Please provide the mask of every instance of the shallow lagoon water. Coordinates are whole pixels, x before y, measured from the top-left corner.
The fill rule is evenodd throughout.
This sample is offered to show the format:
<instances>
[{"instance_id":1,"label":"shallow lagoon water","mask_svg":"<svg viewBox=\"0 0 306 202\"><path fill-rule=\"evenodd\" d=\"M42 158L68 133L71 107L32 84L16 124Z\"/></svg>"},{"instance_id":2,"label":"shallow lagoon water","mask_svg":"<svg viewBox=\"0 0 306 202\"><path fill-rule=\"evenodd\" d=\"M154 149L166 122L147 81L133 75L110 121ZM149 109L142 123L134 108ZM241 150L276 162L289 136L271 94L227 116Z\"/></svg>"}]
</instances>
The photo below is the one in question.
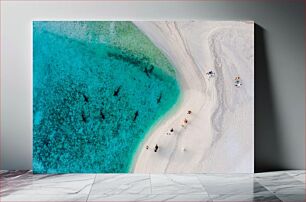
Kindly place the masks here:
<instances>
[{"instance_id":1,"label":"shallow lagoon water","mask_svg":"<svg viewBox=\"0 0 306 202\"><path fill-rule=\"evenodd\" d=\"M130 22L76 22L72 21L60 22L44 22L38 21L33 23L33 163L33 173L69 173L73 172L82 173L122 173L129 172L135 153L147 134L150 127L177 103L180 92L174 68L167 59L141 31Z\"/></svg>"}]
</instances>

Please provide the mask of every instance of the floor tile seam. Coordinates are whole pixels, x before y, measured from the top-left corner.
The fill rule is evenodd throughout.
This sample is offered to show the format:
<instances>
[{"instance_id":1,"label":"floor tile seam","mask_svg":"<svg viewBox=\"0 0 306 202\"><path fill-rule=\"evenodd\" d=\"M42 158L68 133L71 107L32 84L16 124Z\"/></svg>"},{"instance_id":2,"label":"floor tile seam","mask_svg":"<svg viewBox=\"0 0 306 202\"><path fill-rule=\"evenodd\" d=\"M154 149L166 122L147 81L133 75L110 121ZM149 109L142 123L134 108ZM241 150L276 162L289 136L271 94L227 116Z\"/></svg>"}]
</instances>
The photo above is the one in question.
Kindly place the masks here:
<instances>
[{"instance_id":1,"label":"floor tile seam","mask_svg":"<svg viewBox=\"0 0 306 202\"><path fill-rule=\"evenodd\" d=\"M150 186L150 194L154 194L152 192L152 174L149 174Z\"/></svg>"},{"instance_id":2,"label":"floor tile seam","mask_svg":"<svg viewBox=\"0 0 306 202\"><path fill-rule=\"evenodd\" d=\"M96 180L97 175L96 173L92 184L90 188L90 190L87 196L86 201L87 202L89 198L93 187Z\"/></svg>"},{"instance_id":3,"label":"floor tile seam","mask_svg":"<svg viewBox=\"0 0 306 202\"><path fill-rule=\"evenodd\" d=\"M255 181L259 183L259 184L265 188L270 192L272 193L270 194L276 195L276 193L267 186L263 184L259 181L255 179L254 178Z\"/></svg>"},{"instance_id":4,"label":"floor tile seam","mask_svg":"<svg viewBox=\"0 0 306 202\"><path fill-rule=\"evenodd\" d=\"M252 197L254 201L254 198L259 197L275 197L275 199L281 201L279 202L283 202L277 195L272 193L273 194L267 195L268 194L264 195L248 194L238 194L240 195L232 194L214 194L211 196L236 196L240 197L238 196ZM213 201L214 201L213 197L212 200ZM227 199L223 200L226 201L226 200ZM219 201L221 200L216 200ZM244 201L247 202L249 201ZM233 200L232 202L234 202ZM241 202L243 202L242 200Z\"/></svg>"},{"instance_id":5,"label":"floor tile seam","mask_svg":"<svg viewBox=\"0 0 306 202\"><path fill-rule=\"evenodd\" d=\"M301 182L300 180L294 179L293 180L288 182L287 180L285 184L283 181L278 181L272 182L272 185L271 182L272 181L268 180L256 179L256 182L260 183L263 186L267 188L270 187L285 186L289 186L291 185L293 187L300 187L300 186L305 189L305 183ZM283 182L282 183L282 184L279 183ZM266 184L268 183L269 185ZM291 183L293 184L290 184Z\"/></svg>"},{"instance_id":6,"label":"floor tile seam","mask_svg":"<svg viewBox=\"0 0 306 202\"><path fill-rule=\"evenodd\" d=\"M201 181L198 174L197 176L196 174L196 177L200 184L202 186L208 197L209 201L213 202L213 199L210 194L207 190L207 189Z\"/></svg>"},{"instance_id":7,"label":"floor tile seam","mask_svg":"<svg viewBox=\"0 0 306 202\"><path fill-rule=\"evenodd\" d=\"M153 195L153 196L157 195L164 196L169 195L182 196L188 194L186 193L181 193L175 194L177 193L167 194L157 194L159 193L153 194L142 194L136 193L138 194L134 193L120 194L108 194L105 193L101 194L91 194L91 196L121 196L138 195L142 196L140 195ZM190 194L187 195L197 196L200 195L206 196L208 194L198 193L194 193ZM225 195L230 195L228 194L222 194ZM217 194L212 194L215 195L219 195ZM229 194L232 195L236 195L234 194ZM87 195L85 194L84 194L82 195ZM22 193L21 195L23 195Z\"/></svg>"}]
</instances>

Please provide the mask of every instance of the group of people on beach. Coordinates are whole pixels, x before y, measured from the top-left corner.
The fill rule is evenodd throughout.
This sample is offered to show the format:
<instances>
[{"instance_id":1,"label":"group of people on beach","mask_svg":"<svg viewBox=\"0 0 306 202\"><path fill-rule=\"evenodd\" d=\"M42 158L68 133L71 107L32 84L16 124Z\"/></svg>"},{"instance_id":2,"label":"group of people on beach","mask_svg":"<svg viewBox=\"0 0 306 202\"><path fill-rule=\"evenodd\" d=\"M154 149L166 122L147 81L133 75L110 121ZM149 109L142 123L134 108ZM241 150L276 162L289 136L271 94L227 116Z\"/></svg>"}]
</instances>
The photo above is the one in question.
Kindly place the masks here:
<instances>
[{"instance_id":1,"label":"group of people on beach","mask_svg":"<svg viewBox=\"0 0 306 202\"><path fill-rule=\"evenodd\" d=\"M154 148L154 152L157 152L159 148L160 147L156 144ZM150 148L148 144L146 147L146 150L149 150Z\"/></svg>"},{"instance_id":2,"label":"group of people on beach","mask_svg":"<svg viewBox=\"0 0 306 202\"><path fill-rule=\"evenodd\" d=\"M159 148L160 147L156 144L154 148L154 152L157 152ZM149 145L147 145L146 148L146 150L149 150Z\"/></svg>"},{"instance_id":3,"label":"group of people on beach","mask_svg":"<svg viewBox=\"0 0 306 202\"><path fill-rule=\"evenodd\" d=\"M189 119L185 118L182 123L181 126L182 128L183 126L183 128L187 126L188 122L188 120Z\"/></svg>"},{"instance_id":4,"label":"group of people on beach","mask_svg":"<svg viewBox=\"0 0 306 202\"><path fill-rule=\"evenodd\" d=\"M174 129L172 128L171 127L170 132L165 133L168 135L170 135L174 133Z\"/></svg>"},{"instance_id":5,"label":"group of people on beach","mask_svg":"<svg viewBox=\"0 0 306 202\"><path fill-rule=\"evenodd\" d=\"M235 86L236 87L238 88L242 86L242 83L239 76L238 76L236 77L235 78L234 84Z\"/></svg>"},{"instance_id":6,"label":"group of people on beach","mask_svg":"<svg viewBox=\"0 0 306 202\"><path fill-rule=\"evenodd\" d=\"M242 82L241 81L240 76L238 76L234 78L234 86L238 88L242 86ZM207 75L209 79L215 77L215 71L214 73L211 69L210 71L205 74ZM184 118L183 123L182 121L181 127L184 128L186 127L188 123L188 119L186 118ZM171 128L166 134L166 135L170 135L174 134L174 128ZM159 149L159 147L157 143L154 148L154 152L157 152ZM192 112L193 111L189 110L187 112L188 115L192 114ZM146 148L146 150L149 150L150 149L149 145L147 145ZM185 148L181 149L184 151L185 151Z\"/></svg>"},{"instance_id":7,"label":"group of people on beach","mask_svg":"<svg viewBox=\"0 0 306 202\"><path fill-rule=\"evenodd\" d=\"M242 86L242 82L241 81L240 76L236 76L234 79L234 86L238 88L240 88ZM215 72L214 72L211 70L206 73L206 74L208 78L209 79L215 77Z\"/></svg>"},{"instance_id":8,"label":"group of people on beach","mask_svg":"<svg viewBox=\"0 0 306 202\"><path fill-rule=\"evenodd\" d=\"M205 74L207 75L209 79L214 77L215 75L215 71L214 73L211 69L210 71Z\"/></svg>"},{"instance_id":9,"label":"group of people on beach","mask_svg":"<svg viewBox=\"0 0 306 202\"><path fill-rule=\"evenodd\" d=\"M183 128L187 126L188 122L188 119L186 118L184 118L183 123L181 125ZM167 135L172 135L174 132L174 128L172 128L169 130L170 131L165 134ZM154 148L154 152L157 152L159 149L159 147L157 143ZM189 110L187 112L188 115L192 114L192 112L193 111ZM150 149L149 145L146 145L146 150L149 150ZM184 150L185 152L185 149Z\"/></svg>"}]
</instances>

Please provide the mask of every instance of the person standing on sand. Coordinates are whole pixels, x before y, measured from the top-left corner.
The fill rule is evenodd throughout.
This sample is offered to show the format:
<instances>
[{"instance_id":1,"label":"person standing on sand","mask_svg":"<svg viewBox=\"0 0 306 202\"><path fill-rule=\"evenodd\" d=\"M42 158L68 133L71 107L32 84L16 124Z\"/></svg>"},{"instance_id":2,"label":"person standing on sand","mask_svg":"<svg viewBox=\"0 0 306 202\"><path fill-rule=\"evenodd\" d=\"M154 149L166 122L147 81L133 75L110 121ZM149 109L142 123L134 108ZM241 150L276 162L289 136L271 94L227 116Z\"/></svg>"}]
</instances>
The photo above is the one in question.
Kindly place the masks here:
<instances>
[{"instance_id":1,"label":"person standing on sand","mask_svg":"<svg viewBox=\"0 0 306 202\"><path fill-rule=\"evenodd\" d=\"M148 144L146 147L146 150L150 149L149 148Z\"/></svg>"},{"instance_id":2,"label":"person standing on sand","mask_svg":"<svg viewBox=\"0 0 306 202\"><path fill-rule=\"evenodd\" d=\"M187 121L186 117L181 125L183 128L186 127L186 126L188 122L188 119Z\"/></svg>"},{"instance_id":3,"label":"person standing on sand","mask_svg":"<svg viewBox=\"0 0 306 202\"><path fill-rule=\"evenodd\" d=\"M188 122L188 121L185 117L184 122L186 125Z\"/></svg>"},{"instance_id":4,"label":"person standing on sand","mask_svg":"<svg viewBox=\"0 0 306 202\"><path fill-rule=\"evenodd\" d=\"M157 143L154 150L154 152L157 152L159 147L158 147Z\"/></svg>"},{"instance_id":5,"label":"person standing on sand","mask_svg":"<svg viewBox=\"0 0 306 202\"><path fill-rule=\"evenodd\" d=\"M192 112L190 109L187 113L187 114L191 114Z\"/></svg>"}]
</instances>

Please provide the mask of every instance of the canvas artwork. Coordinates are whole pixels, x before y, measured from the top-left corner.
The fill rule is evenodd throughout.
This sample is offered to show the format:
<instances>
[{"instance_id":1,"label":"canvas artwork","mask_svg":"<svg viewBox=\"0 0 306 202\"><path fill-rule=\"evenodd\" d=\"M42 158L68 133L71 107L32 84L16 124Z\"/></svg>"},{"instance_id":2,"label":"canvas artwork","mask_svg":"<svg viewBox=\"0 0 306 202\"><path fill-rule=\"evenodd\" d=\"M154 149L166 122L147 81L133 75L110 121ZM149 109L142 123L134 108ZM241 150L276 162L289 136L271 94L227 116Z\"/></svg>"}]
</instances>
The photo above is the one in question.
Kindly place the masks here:
<instances>
[{"instance_id":1,"label":"canvas artwork","mask_svg":"<svg viewBox=\"0 0 306 202\"><path fill-rule=\"evenodd\" d=\"M33 21L33 173L215 173L252 173L254 169L254 23L249 21L198 21Z\"/></svg>"}]
</instances>

